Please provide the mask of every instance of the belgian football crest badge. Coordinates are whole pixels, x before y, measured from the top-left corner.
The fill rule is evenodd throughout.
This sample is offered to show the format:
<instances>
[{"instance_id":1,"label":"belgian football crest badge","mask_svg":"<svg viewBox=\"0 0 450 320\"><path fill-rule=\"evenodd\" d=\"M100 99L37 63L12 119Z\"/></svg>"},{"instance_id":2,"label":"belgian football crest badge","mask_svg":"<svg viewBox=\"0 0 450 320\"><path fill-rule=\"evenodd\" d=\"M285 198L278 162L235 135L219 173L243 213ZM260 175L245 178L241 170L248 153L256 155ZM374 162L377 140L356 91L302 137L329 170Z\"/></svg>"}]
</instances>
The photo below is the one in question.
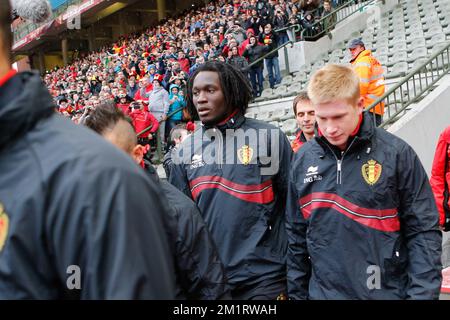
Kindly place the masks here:
<instances>
[{"instance_id":1,"label":"belgian football crest badge","mask_svg":"<svg viewBox=\"0 0 450 320\"><path fill-rule=\"evenodd\" d=\"M7 236L9 228L9 219L5 212L4 211L3 205L0 202L0 252L1 252L3 248L6 241Z\"/></svg>"},{"instance_id":2,"label":"belgian football crest badge","mask_svg":"<svg viewBox=\"0 0 450 320\"><path fill-rule=\"evenodd\" d=\"M367 184L372 185L374 185L379 179L381 175L382 171L382 165L375 160L370 160L365 164L363 165L361 171L362 171L362 175Z\"/></svg>"},{"instance_id":3,"label":"belgian football crest badge","mask_svg":"<svg viewBox=\"0 0 450 320\"><path fill-rule=\"evenodd\" d=\"M237 153L238 157L238 158L242 164L247 165L251 162L253 155L253 149L247 145L245 145L239 149Z\"/></svg>"}]
</instances>

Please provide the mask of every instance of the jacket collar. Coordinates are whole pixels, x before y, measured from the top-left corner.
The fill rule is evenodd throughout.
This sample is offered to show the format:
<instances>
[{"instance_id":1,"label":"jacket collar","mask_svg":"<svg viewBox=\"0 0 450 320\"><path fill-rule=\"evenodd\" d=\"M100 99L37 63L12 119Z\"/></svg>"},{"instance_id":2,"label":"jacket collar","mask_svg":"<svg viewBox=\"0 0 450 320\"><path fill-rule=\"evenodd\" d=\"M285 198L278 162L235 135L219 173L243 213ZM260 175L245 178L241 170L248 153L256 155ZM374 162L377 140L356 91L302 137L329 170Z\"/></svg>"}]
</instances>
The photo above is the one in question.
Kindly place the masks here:
<instances>
[{"instance_id":1,"label":"jacket collar","mask_svg":"<svg viewBox=\"0 0 450 320\"><path fill-rule=\"evenodd\" d=\"M366 49L366 50L360 52L355 58L350 61L350 63L353 63L354 62L361 57L370 56L371 54L371 50Z\"/></svg>"},{"instance_id":2,"label":"jacket collar","mask_svg":"<svg viewBox=\"0 0 450 320\"><path fill-rule=\"evenodd\" d=\"M354 150L370 145L371 145L371 149L375 149L375 141L373 138L375 135L375 127L373 121L368 112L363 112L358 124L355 129L354 134L349 138L349 142L347 147L346 152L349 151L350 141L354 140L351 145L351 149ZM341 153L335 146L331 145L321 133L319 128L317 126L316 130L315 141L322 147L322 151L328 149L327 145L337 153Z\"/></svg>"},{"instance_id":3,"label":"jacket collar","mask_svg":"<svg viewBox=\"0 0 450 320\"><path fill-rule=\"evenodd\" d=\"M13 77L17 72L16 70L12 69L10 71L5 74L1 79L0 77L0 87L1 87Z\"/></svg>"},{"instance_id":4,"label":"jacket collar","mask_svg":"<svg viewBox=\"0 0 450 320\"><path fill-rule=\"evenodd\" d=\"M221 132L225 133L226 129L236 129L240 128L245 121L245 118L242 113L239 109L236 109L230 116L223 121L215 125L203 125L203 126L205 130L213 128L218 128Z\"/></svg>"}]
</instances>

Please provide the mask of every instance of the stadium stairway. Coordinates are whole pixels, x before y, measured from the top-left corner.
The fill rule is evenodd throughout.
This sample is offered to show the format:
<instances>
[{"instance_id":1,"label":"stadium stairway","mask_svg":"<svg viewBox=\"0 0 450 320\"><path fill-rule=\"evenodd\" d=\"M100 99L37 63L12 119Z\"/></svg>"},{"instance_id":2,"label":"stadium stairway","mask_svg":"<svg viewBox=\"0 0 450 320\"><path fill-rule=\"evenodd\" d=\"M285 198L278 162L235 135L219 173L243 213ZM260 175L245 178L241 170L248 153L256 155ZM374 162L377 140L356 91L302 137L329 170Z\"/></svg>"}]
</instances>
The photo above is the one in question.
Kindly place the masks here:
<instances>
[{"instance_id":1,"label":"stadium stairway","mask_svg":"<svg viewBox=\"0 0 450 320\"><path fill-rule=\"evenodd\" d=\"M250 105L246 116L269 122L279 127L292 139L296 128L292 107L292 101L299 91L306 89L308 80L313 73L328 63L348 64L350 57L346 47L347 41L356 37L360 37L385 68L386 85L387 91L398 83L406 75L412 70L423 64L430 56L447 46L450 38L450 0L403 0L381 15L374 29L362 28L356 31L349 29L348 24L343 28L339 29L339 24L333 33L344 33L344 40L336 42L329 41L328 50L323 50L312 62L301 65L298 70L289 74L285 73L281 84L272 89L267 86L269 82L265 81L265 88L261 96ZM355 21L367 19L363 12L351 18ZM448 63L448 57L444 56L439 64L434 67L438 68L443 63ZM402 95L407 96L410 92L402 91ZM322 46L319 39L316 43L318 47ZM362 23L351 23L357 26ZM309 47L315 44L309 43ZM415 106L411 105L408 110Z\"/></svg>"}]
</instances>

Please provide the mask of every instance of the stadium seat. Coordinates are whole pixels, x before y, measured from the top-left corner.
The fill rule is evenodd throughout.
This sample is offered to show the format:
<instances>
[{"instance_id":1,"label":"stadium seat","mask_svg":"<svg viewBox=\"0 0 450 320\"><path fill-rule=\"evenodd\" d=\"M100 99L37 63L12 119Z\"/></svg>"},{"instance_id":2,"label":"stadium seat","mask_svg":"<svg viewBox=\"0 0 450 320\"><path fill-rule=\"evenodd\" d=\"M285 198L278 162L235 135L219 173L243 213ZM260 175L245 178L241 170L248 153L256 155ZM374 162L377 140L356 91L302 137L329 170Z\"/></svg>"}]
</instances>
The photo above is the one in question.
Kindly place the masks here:
<instances>
[{"instance_id":1,"label":"stadium seat","mask_svg":"<svg viewBox=\"0 0 450 320\"><path fill-rule=\"evenodd\" d=\"M377 55L379 54L375 55L376 59L377 58L381 65L385 66L388 65L388 55L386 54Z\"/></svg>"},{"instance_id":2,"label":"stadium seat","mask_svg":"<svg viewBox=\"0 0 450 320\"><path fill-rule=\"evenodd\" d=\"M428 58L424 57L425 58L419 58L414 61L412 67L413 69L417 68L422 65L426 62Z\"/></svg>"},{"instance_id":3,"label":"stadium seat","mask_svg":"<svg viewBox=\"0 0 450 320\"><path fill-rule=\"evenodd\" d=\"M431 52L433 53L437 52L448 46L450 43L450 42L441 42L436 44L432 47Z\"/></svg>"},{"instance_id":4,"label":"stadium seat","mask_svg":"<svg viewBox=\"0 0 450 320\"><path fill-rule=\"evenodd\" d=\"M403 51L395 51L395 52L391 58L389 62L390 62L389 65L393 65L399 63L399 62L403 62L407 61L407 54L406 50L401 50Z\"/></svg>"},{"instance_id":5,"label":"stadium seat","mask_svg":"<svg viewBox=\"0 0 450 320\"><path fill-rule=\"evenodd\" d=\"M376 54L379 55L387 55L389 52L389 48L386 46L377 46L376 50Z\"/></svg>"},{"instance_id":6,"label":"stadium seat","mask_svg":"<svg viewBox=\"0 0 450 320\"><path fill-rule=\"evenodd\" d=\"M440 43L446 42L446 37L444 33L440 33L433 36L428 42L427 46L428 48L433 47L437 44Z\"/></svg>"},{"instance_id":7,"label":"stadium seat","mask_svg":"<svg viewBox=\"0 0 450 320\"><path fill-rule=\"evenodd\" d=\"M408 47L408 51L411 51L418 47L425 47L426 45L425 37L418 35L413 38L407 38L407 43L409 43Z\"/></svg>"},{"instance_id":8,"label":"stadium seat","mask_svg":"<svg viewBox=\"0 0 450 320\"><path fill-rule=\"evenodd\" d=\"M396 78L405 76L408 71L408 66L407 62L399 62L392 67L390 73L389 71L386 77L387 78Z\"/></svg>"},{"instance_id":9,"label":"stadium seat","mask_svg":"<svg viewBox=\"0 0 450 320\"><path fill-rule=\"evenodd\" d=\"M298 83L293 83L292 85L287 88L287 96L291 96L296 95L302 90L302 84L297 82Z\"/></svg>"},{"instance_id":10,"label":"stadium seat","mask_svg":"<svg viewBox=\"0 0 450 320\"><path fill-rule=\"evenodd\" d=\"M282 123L281 129L286 135L290 135L294 134L297 129L297 123L295 119L288 119Z\"/></svg>"},{"instance_id":11,"label":"stadium seat","mask_svg":"<svg viewBox=\"0 0 450 320\"><path fill-rule=\"evenodd\" d=\"M256 113L254 112L248 112L244 115L248 118L255 118L256 117Z\"/></svg>"},{"instance_id":12,"label":"stadium seat","mask_svg":"<svg viewBox=\"0 0 450 320\"><path fill-rule=\"evenodd\" d=\"M408 59L408 62L413 62L420 58L422 58L427 57L428 53L427 49L425 46L421 46L414 49Z\"/></svg>"},{"instance_id":13,"label":"stadium seat","mask_svg":"<svg viewBox=\"0 0 450 320\"><path fill-rule=\"evenodd\" d=\"M329 61L329 63L334 64L339 64L342 58L338 57L331 57Z\"/></svg>"},{"instance_id":14,"label":"stadium seat","mask_svg":"<svg viewBox=\"0 0 450 320\"><path fill-rule=\"evenodd\" d=\"M307 81L307 77L306 73L302 72L299 72L293 79L293 81L294 83L299 82L297 83L305 82Z\"/></svg>"},{"instance_id":15,"label":"stadium seat","mask_svg":"<svg viewBox=\"0 0 450 320\"><path fill-rule=\"evenodd\" d=\"M271 113L267 111L262 112L258 113L257 118L259 120L268 122L271 121Z\"/></svg>"},{"instance_id":16,"label":"stadium seat","mask_svg":"<svg viewBox=\"0 0 450 320\"><path fill-rule=\"evenodd\" d=\"M437 34L439 34L443 33L442 28L440 25L438 26L434 26L428 29L428 31L424 34L425 38L426 39L430 39Z\"/></svg>"},{"instance_id":17,"label":"stadium seat","mask_svg":"<svg viewBox=\"0 0 450 320\"><path fill-rule=\"evenodd\" d=\"M272 97L273 91L271 88L267 88L262 91L261 96L255 99L256 102L263 101L270 99Z\"/></svg>"},{"instance_id":18,"label":"stadium seat","mask_svg":"<svg viewBox=\"0 0 450 320\"><path fill-rule=\"evenodd\" d=\"M276 109L272 112L271 119L273 121L280 121L284 118L286 114L286 110L283 108L280 108Z\"/></svg>"},{"instance_id":19,"label":"stadium seat","mask_svg":"<svg viewBox=\"0 0 450 320\"><path fill-rule=\"evenodd\" d=\"M274 92L274 96L281 97L283 97L287 92L287 86L285 85L281 85L275 89Z\"/></svg>"},{"instance_id":20,"label":"stadium seat","mask_svg":"<svg viewBox=\"0 0 450 320\"><path fill-rule=\"evenodd\" d=\"M291 84L293 81L293 77L290 75L283 77L281 83L279 84L283 85L287 85L286 86Z\"/></svg>"}]
</instances>

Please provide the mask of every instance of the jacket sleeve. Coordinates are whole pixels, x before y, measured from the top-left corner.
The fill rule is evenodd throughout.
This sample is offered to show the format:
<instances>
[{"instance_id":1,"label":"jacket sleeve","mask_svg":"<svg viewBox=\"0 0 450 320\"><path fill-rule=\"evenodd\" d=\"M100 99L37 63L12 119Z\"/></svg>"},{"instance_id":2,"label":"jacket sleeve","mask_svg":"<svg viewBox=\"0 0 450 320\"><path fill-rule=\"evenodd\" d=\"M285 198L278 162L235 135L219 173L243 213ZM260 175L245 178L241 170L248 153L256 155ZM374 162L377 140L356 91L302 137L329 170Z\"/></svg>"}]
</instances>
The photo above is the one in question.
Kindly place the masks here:
<instances>
[{"instance_id":1,"label":"jacket sleeve","mask_svg":"<svg viewBox=\"0 0 450 320\"><path fill-rule=\"evenodd\" d=\"M190 190L189 183L184 166L183 162L183 158L180 154L180 150L174 150L172 157L171 171L170 173L169 182L182 192L192 199L192 195Z\"/></svg>"},{"instance_id":2,"label":"jacket sleeve","mask_svg":"<svg viewBox=\"0 0 450 320\"><path fill-rule=\"evenodd\" d=\"M440 217L439 220L440 225L443 226L445 221L444 206L445 176L446 176L445 169L447 157L447 153L448 145L444 138L444 133L442 133L439 138L435 153L431 174L430 183L433 191Z\"/></svg>"},{"instance_id":3,"label":"jacket sleeve","mask_svg":"<svg viewBox=\"0 0 450 320\"><path fill-rule=\"evenodd\" d=\"M151 112L148 113L149 117L149 122L147 126L147 127L151 125L152 125L151 130L150 128L150 133L153 133L157 131L159 127L159 123L158 121Z\"/></svg>"},{"instance_id":4,"label":"jacket sleeve","mask_svg":"<svg viewBox=\"0 0 450 320\"><path fill-rule=\"evenodd\" d=\"M363 97L367 95L368 90L370 81L371 71L371 64L369 59L361 59L356 61L354 65L354 69L356 73L357 73L360 80L360 93L361 97Z\"/></svg>"},{"instance_id":5,"label":"jacket sleeve","mask_svg":"<svg viewBox=\"0 0 450 320\"><path fill-rule=\"evenodd\" d=\"M279 161L279 171L277 175L276 182L276 191L278 195L282 197L283 203L285 203L288 186L289 175L289 171L291 166L292 154L292 149L288 140L285 134L280 130L279 133L280 137L279 138L279 143L280 147L279 154L280 154Z\"/></svg>"},{"instance_id":6,"label":"jacket sleeve","mask_svg":"<svg viewBox=\"0 0 450 320\"><path fill-rule=\"evenodd\" d=\"M168 92L164 90L163 93L163 101L164 111L163 111L166 116L168 113L168 112L170 105L169 100L169 96Z\"/></svg>"},{"instance_id":7,"label":"jacket sleeve","mask_svg":"<svg viewBox=\"0 0 450 320\"><path fill-rule=\"evenodd\" d=\"M286 228L288 241L287 262L287 286L289 299L308 299L309 296L308 291L311 267L306 244L306 239L307 223L302 214L299 204L299 197L295 185L295 174L301 169L295 161L290 173L289 186L287 194L286 223Z\"/></svg>"},{"instance_id":8,"label":"jacket sleeve","mask_svg":"<svg viewBox=\"0 0 450 320\"><path fill-rule=\"evenodd\" d=\"M230 298L224 268L219 256L215 245L205 224L196 206L192 202L192 207L178 215L178 219L179 239L177 239L178 255L177 259L179 260L177 264L179 268L180 281L183 288L189 288L186 293L188 300L209 300L226 299Z\"/></svg>"},{"instance_id":9,"label":"jacket sleeve","mask_svg":"<svg viewBox=\"0 0 450 320\"><path fill-rule=\"evenodd\" d=\"M129 167L93 166L83 172L73 170L73 166L64 170L71 171L63 175L65 184L59 184L52 195L53 199L48 210L47 228L48 242L51 254L55 260L56 269L64 286L70 281L67 267L78 266L81 277L80 299L174 299L175 280L173 276L173 262L164 228L163 220L169 209L161 200L162 196L154 184L144 174L138 166L131 168L131 162ZM84 167L91 166L87 162Z\"/></svg>"},{"instance_id":10,"label":"jacket sleeve","mask_svg":"<svg viewBox=\"0 0 450 320\"><path fill-rule=\"evenodd\" d=\"M401 227L406 246L408 263L406 272L408 273L409 280L406 290L407 299L438 299L439 297L441 282L441 233L439 229L439 217L433 195L424 169L416 154L410 146L407 145L398 152L398 167L397 174L398 180L399 208L398 207Z\"/></svg>"}]
</instances>

